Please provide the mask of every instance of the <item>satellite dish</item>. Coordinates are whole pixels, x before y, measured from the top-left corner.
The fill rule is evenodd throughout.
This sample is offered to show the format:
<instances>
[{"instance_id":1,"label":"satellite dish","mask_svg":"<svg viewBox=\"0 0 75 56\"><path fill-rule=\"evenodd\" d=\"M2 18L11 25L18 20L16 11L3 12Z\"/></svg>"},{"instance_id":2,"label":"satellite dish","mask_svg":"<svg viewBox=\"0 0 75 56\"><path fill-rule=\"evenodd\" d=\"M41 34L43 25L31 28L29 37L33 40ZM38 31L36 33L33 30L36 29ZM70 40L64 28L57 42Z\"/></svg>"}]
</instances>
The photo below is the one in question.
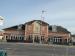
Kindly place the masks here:
<instances>
[{"instance_id":1,"label":"satellite dish","mask_svg":"<svg viewBox=\"0 0 75 56\"><path fill-rule=\"evenodd\" d=\"M1 15L0 18L0 20L3 20L4 19Z\"/></svg>"},{"instance_id":2,"label":"satellite dish","mask_svg":"<svg viewBox=\"0 0 75 56\"><path fill-rule=\"evenodd\" d=\"M0 17L0 25L3 25L4 18L1 16Z\"/></svg>"}]
</instances>

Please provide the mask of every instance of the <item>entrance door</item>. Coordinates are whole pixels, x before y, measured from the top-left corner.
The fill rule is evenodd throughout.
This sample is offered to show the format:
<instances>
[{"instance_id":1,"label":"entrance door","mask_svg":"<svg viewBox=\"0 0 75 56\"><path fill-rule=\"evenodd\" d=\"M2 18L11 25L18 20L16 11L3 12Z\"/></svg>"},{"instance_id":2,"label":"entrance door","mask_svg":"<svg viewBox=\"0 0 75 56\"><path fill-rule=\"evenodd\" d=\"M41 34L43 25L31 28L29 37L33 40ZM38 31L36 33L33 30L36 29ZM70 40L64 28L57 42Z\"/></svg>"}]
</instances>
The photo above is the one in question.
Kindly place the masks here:
<instances>
[{"instance_id":1,"label":"entrance door","mask_svg":"<svg viewBox=\"0 0 75 56\"><path fill-rule=\"evenodd\" d=\"M36 35L34 39L34 42L39 43L39 37Z\"/></svg>"}]
</instances>

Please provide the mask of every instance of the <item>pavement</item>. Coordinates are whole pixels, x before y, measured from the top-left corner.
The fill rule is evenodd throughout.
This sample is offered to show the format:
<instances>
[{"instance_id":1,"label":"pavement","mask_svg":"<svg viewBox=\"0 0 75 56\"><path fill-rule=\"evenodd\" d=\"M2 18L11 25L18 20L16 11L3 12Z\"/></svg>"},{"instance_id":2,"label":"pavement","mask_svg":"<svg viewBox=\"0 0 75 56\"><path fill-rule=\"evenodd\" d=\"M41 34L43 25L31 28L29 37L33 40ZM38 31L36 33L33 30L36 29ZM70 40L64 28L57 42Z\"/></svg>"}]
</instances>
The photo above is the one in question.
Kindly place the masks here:
<instances>
[{"instance_id":1,"label":"pavement","mask_svg":"<svg viewBox=\"0 0 75 56\"><path fill-rule=\"evenodd\" d=\"M35 44L29 43L0 43L0 50L3 50L7 52L8 56L75 56L75 46L71 46L59 45L54 45L48 44L50 45L46 44L39 44L33 43Z\"/></svg>"}]
</instances>

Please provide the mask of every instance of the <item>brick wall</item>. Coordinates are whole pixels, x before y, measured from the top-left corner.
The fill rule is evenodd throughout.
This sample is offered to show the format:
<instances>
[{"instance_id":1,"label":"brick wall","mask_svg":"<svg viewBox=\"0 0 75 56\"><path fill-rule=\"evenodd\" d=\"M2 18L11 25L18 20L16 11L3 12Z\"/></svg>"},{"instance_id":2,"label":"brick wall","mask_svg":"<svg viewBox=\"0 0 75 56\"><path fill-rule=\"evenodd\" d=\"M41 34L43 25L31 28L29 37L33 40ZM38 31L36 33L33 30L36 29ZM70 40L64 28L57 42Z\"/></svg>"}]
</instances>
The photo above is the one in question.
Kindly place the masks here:
<instances>
[{"instance_id":1,"label":"brick wall","mask_svg":"<svg viewBox=\"0 0 75 56\"><path fill-rule=\"evenodd\" d=\"M60 33L56 32L49 32L49 35L52 36L62 36L64 39L69 38L69 33L65 33L61 32Z\"/></svg>"}]
</instances>

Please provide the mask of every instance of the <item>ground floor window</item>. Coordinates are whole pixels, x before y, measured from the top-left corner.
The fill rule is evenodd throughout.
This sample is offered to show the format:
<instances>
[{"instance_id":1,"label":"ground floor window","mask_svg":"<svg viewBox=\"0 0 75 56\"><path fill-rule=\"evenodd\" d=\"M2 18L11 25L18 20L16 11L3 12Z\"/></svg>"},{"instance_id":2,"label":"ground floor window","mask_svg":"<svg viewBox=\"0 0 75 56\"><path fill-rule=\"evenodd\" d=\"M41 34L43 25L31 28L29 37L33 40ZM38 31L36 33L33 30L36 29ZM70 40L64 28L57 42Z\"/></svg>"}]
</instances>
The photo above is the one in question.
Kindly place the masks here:
<instances>
[{"instance_id":1,"label":"ground floor window","mask_svg":"<svg viewBox=\"0 0 75 56\"><path fill-rule=\"evenodd\" d=\"M56 43L61 44L63 39L61 38L63 37L57 36L59 37L56 36L52 36L54 37L49 37L48 40L48 42L53 43L55 43L58 44Z\"/></svg>"},{"instance_id":2,"label":"ground floor window","mask_svg":"<svg viewBox=\"0 0 75 56\"><path fill-rule=\"evenodd\" d=\"M24 37L22 36L9 36L11 37L6 36L7 43L8 42L20 42L24 41Z\"/></svg>"},{"instance_id":3,"label":"ground floor window","mask_svg":"<svg viewBox=\"0 0 75 56\"><path fill-rule=\"evenodd\" d=\"M7 41L9 39L7 35L6 38Z\"/></svg>"},{"instance_id":4,"label":"ground floor window","mask_svg":"<svg viewBox=\"0 0 75 56\"><path fill-rule=\"evenodd\" d=\"M53 43L62 43L62 37L53 37Z\"/></svg>"}]
</instances>

